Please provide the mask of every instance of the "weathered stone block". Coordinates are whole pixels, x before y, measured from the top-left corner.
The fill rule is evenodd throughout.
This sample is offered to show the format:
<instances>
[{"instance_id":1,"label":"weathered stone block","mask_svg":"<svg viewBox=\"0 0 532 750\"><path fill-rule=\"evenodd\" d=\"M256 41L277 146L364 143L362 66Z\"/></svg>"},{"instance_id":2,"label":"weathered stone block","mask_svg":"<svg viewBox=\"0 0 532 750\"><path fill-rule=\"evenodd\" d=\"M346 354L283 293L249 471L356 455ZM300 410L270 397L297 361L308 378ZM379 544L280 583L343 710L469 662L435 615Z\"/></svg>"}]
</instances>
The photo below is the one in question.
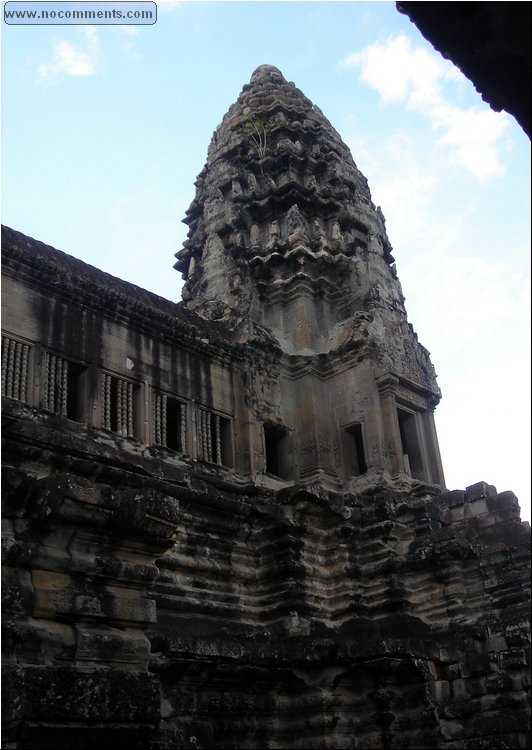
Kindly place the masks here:
<instances>
[{"instance_id":1,"label":"weathered stone block","mask_svg":"<svg viewBox=\"0 0 532 750\"><path fill-rule=\"evenodd\" d=\"M462 723L458 721L449 719L445 719L440 722L440 731L445 741L451 741L463 738L466 733L465 729Z\"/></svg>"},{"instance_id":2,"label":"weathered stone block","mask_svg":"<svg viewBox=\"0 0 532 750\"><path fill-rule=\"evenodd\" d=\"M476 734L486 737L492 735L499 735L505 733L523 732L525 733L529 731L530 716L528 711L516 710L508 712L501 710L478 716L474 720L473 725L473 729Z\"/></svg>"},{"instance_id":3,"label":"weathered stone block","mask_svg":"<svg viewBox=\"0 0 532 750\"><path fill-rule=\"evenodd\" d=\"M18 669L16 676L19 680L18 690L12 697L22 696L20 711L33 721L44 725L59 722L68 724L83 721L119 723L137 722L141 724L155 724L160 720L158 682L152 675L118 671L90 671L79 672L72 668L33 666Z\"/></svg>"},{"instance_id":4,"label":"weathered stone block","mask_svg":"<svg viewBox=\"0 0 532 750\"><path fill-rule=\"evenodd\" d=\"M207 750L217 747L219 735L215 738L215 729L212 724L207 721L188 721L183 719L171 722L165 722L156 742L153 746L155 750L165 750L165 748L182 748L185 750Z\"/></svg>"},{"instance_id":5,"label":"weathered stone block","mask_svg":"<svg viewBox=\"0 0 532 750\"><path fill-rule=\"evenodd\" d=\"M84 623L76 624L77 644L75 658L77 662L85 662L113 667L125 670L146 671L147 667L150 648L149 641L143 633L129 629L121 630L105 625L91 625Z\"/></svg>"},{"instance_id":6,"label":"weathered stone block","mask_svg":"<svg viewBox=\"0 0 532 750\"><path fill-rule=\"evenodd\" d=\"M71 661L74 654L75 638L72 626L65 623L22 617L10 617L4 616L2 623L5 652L10 654L12 661L21 664L37 664L47 663L64 664Z\"/></svg>"},{"instance_id":7,"label":"weathered stone block","mask_svg":"<svg viewBox=\"0 0 532 750\"><path fill-rule=\"evenodd\" d=\"M498 693L498 692L511 690L513 687L513 681L511 677L507 674L503 672L487 677L486 684L486 688L488 692Z\"/></svg>"},{"instance_id":8,"label":"weathered stone block","mask_svg":"<svg viewBox=\"0 0 532 750\"><path fill-rule=\"evenodd\" d=\"M28 486L32 481L24 470L18 469L12 466L2 466L2 516L5 518L11 518L22 517L26 511L26 503L28 495Z\"/></svg>"},{"instance_id":9,"label":"weathered stone block","mask_svg":"<svg viewBox=\"0 0 532 750\"><path fill-rule=\"evenodd\" d=\"M109 489L93 484L86 479L67 474L50 477L36 481L33 486L31 494L32 506L32 519L43 521L49 518L61 518L72 523L103 525L109 522L113 515L109 500Z\"/></svg>"},{"instance_id":10,"label":"weathered stone block","mask_svg":"<svg viewBox=\"0 0 532 750\"><path fill-rule=\"evenodd\" d=\"M466 514L464 504L458 504L450 509L451 518L452 522L458 522L463 520Z\"/></svg>"},{"instance_id":11,"label":"weathered stone block","mask_svg":"<svg viewBox=\"0 0 532 750\"><path fill-rule=\"evenodd\" d=\"M451 694L451 688L450 683L446 680L435 680L433 683L433 687L435 700L439 703L442 703L450 698Z\"/></svg>"},{"instance_id":12,"label":"weathered stone block","mask_svg":"<svg viewBox=\"0 0 532 750\"><path fill-rule=\"evenodd\" d=\"M17 538L18 534L15 525L19 525L8 519L2 519L2 538L1 542L2 564L7 567L19 568L17 567L27 568L33 556L35 544L27 538L23 539Z\"/></svg>"},{"instance_id":13,"label":"weathered stone block","mask_svg":"<svg viewBox=\"0 0 532 750\"><path fill-rule=\"evenodd\" d=\"M487 501L488 509L491 511L499 510L505 508L515 511L518 515L520 508L518 499L513 492L509 491L499 493L496 497L489 497Z\"/></svg>"},{"instance_id":14,"label":"weathered stone block","mask_svg":"<svg viewBox=\"0 0 532 750\"><path fill-rule=\"evenodd\" d=\"M469 502L484 498L493 498L497 497L497 491L495 487L482 481L465 488L466 497L466 501Z\"/></svg>"},{"instance_id":15,"label":"weathered stone block","mask_svg":"<svg viewBox=\"0 0 532 750\"><path fill-rule=\"evenodd\" d=\"M134 589L116 586L105 586L78 580L66 575L47 571L32 571L32 579L35 591L34 617L51 618L57 617L86 618L108 620L124 623L139 623L148 624L155 621L155 604L153 600L135 594Z\"/></svg>"},{"instance_id":16,"label":"weathered stone block","mask_svg":"<svg viewBox=\"0 0 532 750\"><path fill-rule=\"evenodd\" d=\"M464 747L468 750L524 750L530 747L528 739L523 734L507 732L501 735L496 734L471 738L466 740L460 747Z\"/></svg>"},{"instance_id":17,"label":"weathered stone block","mask_svg":"<svg viewBox=\"0 0 532 750\"><path fill-rule=\"evenodd\" d=\"M30 615L33 608L34 590L30 572L26 570L2 567L2 612L6 615L7 613L16 614L23 614Z\"/></svg>"},{"instance_id":18,"label":"weathered stone block","mask_svg":"<svg viewBox=\"0 0 532 750\"><path fill-rule=\"evenodd\" d=\"M525 650L523 649L515 649L499 653L499 663L501 670L506 670L511 671L521 669L526 669L528 665L529 659Z\"/></svg>"},{"instance_id":19,"label":"weathered stone block","mask_svg":"<svg viewBox=\"0 0 532 750\"><path fill-rule=\"evenodd\" d=\"M474 715L478 712L479 702L471 699L471 695L465 696L455 697L447 701L442 709L442 714L448 719L464 719Z\"/></svg>"},{"instance_id":20,"label":"weathered stone block","mask_svg":"<svg viewBox=\"0 0 532 750\"><path fill-rule=\"evenodd\" d=\"M134 489L117 491L113 495L119 499L120 505L115 517L115 523L122 533L127 530L148 538L152 537L159 540L166 546L170 546L177 525L181 519L181 513L178 502L175 498L150 488L135 491Z\"/></svg>"},{"instance_id":21,"label":"weathered stone block","mask_svg":"<svg viewBox=\"0 0 532 750\"><path fill-rule=\"evenodd\" d=\"M484 694L486 691L483 680L478 678L470 678L466 679L460 679L452 681L452 691L454 695L461 698L464 697L478 697Z\"/></svg>"},{"instance_id":22,"label":"weathered stone block","mask_svg":"<svg viewBox=\"0 0 532 750\"><path fill-rule=\"evenodd\" d=\"M464 517L467 518L479 516L486 514L488 511L487 501L483 498L469 500L464 506Z\"/></svg>"},{"instance_id":23,"label":"weathered stone block","mask_svg":"<svg viewBox=\"0 0 532 750\"><path fill-rule=\"evenodd\" d=\"M508 646L507 640L500 636L493 636L488 638L486 644L487 651L492 652L497 652L507 650Z\"/></svg>"},{"instance_id":24,"label":"weathered stone block","mask_svg":"<svg viewBox=\"0 0 532 750\"><path fill-rule=\"evenodd\" d=\"M458 663L452 663L448 664L442 664L440 667L441 674L447 681L452 682L456 680L460 679L460 669ZM440 657L441 655L441 649L440 651ZM447 651L443 652L447 654Z\"/></svg>"},{"instance_id":25,"label":"weathered stone block","mask_svg":"<svg viewBox=\"0 0 532 750\"><path fill-rule=\"evenodd\" d=\"M523 621L523 627L508 627L505 631L505 639L510 647L521 647L530 644L530 637L526 631L527 627Z\"/></svg>"},{"instance_id":26,"label":"weathered stone block","mask_svg":"<svg viewBox=\"0 0 532 750\"><path fill-rule=\"evenodd\" d=\"M460 661L459 664L460 670L462 677L466 678L489 674L492 670L492 664L489 654L468 653L466 658Z\"/></svg>"},{"instance_id":27,"label":"weathered stone block","mask_svg":"<svg viewBox=\"0 0 532 750\"><path fill-rule=\"evenodd\" d=\"M439 496L438 501L445 508L453 508L457 506L463 505L466 500L466 495L465 490L451 490L443 493Z\"/></svg>"}]
</instances>

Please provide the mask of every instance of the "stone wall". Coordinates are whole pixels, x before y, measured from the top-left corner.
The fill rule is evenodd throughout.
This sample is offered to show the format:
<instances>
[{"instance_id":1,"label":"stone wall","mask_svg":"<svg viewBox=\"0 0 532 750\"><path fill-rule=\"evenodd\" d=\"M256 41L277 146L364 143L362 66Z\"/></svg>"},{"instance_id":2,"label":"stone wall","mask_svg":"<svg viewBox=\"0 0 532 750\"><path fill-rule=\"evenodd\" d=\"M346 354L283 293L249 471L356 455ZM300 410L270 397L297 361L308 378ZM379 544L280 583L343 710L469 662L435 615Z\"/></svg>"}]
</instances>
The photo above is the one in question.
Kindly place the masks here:
<instances>
[{"instance_id":1,"label":"stone wall","mask_svg":"<svg viewBox=\"0 0 532 750\"><path fill-rule=\"evenodd\" d=\"M185 465L199 461L224 466L273 487L287 481L324 481L331 489L362 488L384 481L392 485L409 486L418 482L443 487L443 473L431 415L440 393L427 384L387 371L380 359L372 360L372 322L363 315L343 322L331 334L332 349L326 353L313 349L304 354L283 351L281 342L264 326L221 304L204 304L201 315L112 277L20 233L3 228L3 395L103 432L98 439L105 441L111 433L136 440L142 451ZM410 449L401 430L400 413L410 418L414 430ZM357 463L352 459L357 450L364 457ZM278 466L268 454L279 452Z\"/></svg>"},{"instance_id":2,"label":"stone wall","mask_svg":"<svg viewBox=\"0 0 532 750\"><path fill-rule=\"evenodd\" d=\"M68 432L62 419L4 400L4 549L4 743L9 748L92 747L97 742L120 747L187 748L526 747L529 683L528 525L520 523L517 499L482 482L461 491L412 493L380 488L352 496L297 485L277 491L229 480L223 473L192 471L143 455L121 442L105 444L84 428Z\"/></svg>"}]
</instances>

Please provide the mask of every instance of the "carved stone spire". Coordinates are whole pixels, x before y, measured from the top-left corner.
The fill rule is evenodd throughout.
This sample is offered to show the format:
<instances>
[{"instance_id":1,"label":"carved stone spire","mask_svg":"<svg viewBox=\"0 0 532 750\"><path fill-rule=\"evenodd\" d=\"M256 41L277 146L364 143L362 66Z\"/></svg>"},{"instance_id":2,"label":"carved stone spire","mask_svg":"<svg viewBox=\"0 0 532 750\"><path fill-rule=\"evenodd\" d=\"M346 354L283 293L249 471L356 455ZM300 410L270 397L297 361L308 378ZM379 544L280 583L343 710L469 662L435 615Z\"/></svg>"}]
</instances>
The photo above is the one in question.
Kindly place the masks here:
<instances>
[{"instance_id":1,"label":"carved stone spire","mask_svg":"<svg viewBox=\"0 0 532 750\"><path fill-rule=\"evenodd\" d=\"M274 66L265 65L258 67L212 137L206 165L196 181L197 192L184 220L191 229L175 266L186 279L183 295L185 305L201 312L206 303L220 302L272 331L285 353L303 355L321 354L340 355L356 350L358 356L367 356L386 371L401 373L437 393L434 374L426 351L420 346L408 322L381 211L373 205L366 179L357 168L349 150L321 111Z\"/></svg>"}]
</instances>

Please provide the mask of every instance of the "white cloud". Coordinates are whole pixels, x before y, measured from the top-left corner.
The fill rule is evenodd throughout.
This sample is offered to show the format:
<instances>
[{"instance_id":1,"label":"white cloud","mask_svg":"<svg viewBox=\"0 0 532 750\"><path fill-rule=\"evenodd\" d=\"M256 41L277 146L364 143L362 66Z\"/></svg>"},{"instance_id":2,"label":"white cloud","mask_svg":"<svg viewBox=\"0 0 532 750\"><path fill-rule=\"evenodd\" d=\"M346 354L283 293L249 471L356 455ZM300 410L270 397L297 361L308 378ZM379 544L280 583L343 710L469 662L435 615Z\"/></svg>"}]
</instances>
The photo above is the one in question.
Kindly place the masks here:
<instances>
[{"instance_id":1,"label":"white cloud","mask_svg":"<svg viewBox=\"0 0 532 750\"><path fill-rule=\"evenodd\" d=\"M415 308L415 316L432 335L439 362L459 368L471 365L471 360L479 350L501 359L500 349L504 349L507 362L518 359L518 353L528 337L527 301L528 293L523 280L504 263L487 262L479 258L451 256L439 253L431 253L428 259L416 265L416 272L409 268L408 285Z\"/></svg>"},{"instance_id":2,"label":"white cloud","mask_svg":"<svg viewBox=\"0 0 532 750\"><path fill-rule=\"evenodd\" d=\"M101 47L96 28L92 26L84 26L82 30L84 38L80 45L64 41L55 42L53 46L53 57L50 62L39 65L37 71L40 79L55 79L63 76L82 77L88 77L93 75L99 70L101 55Z\"/></svg>"},{"instance_id":3,"label":"white cloud","mask_svg":"<svg viewBox=\"0 0 532 750\"><path fill-rule=\"evenodd\" d=\"M507 119L500 115L498 116L489 110L482 111L469 109L462 111L455 107L448 106L446 112L442 114L442 127L447 128L447 133L442 138L442 142L449 145L454 152L453 157L455 161L463 166L481 182L486 182L495 176L501 175L504 171L498 155L497 146L499 138L507 125Z\"/></svg>"},{"instance_id":4,"label":"white cloud","mask_svg":"<svg viewBox=\"0 0 532 750\"><path fill-rule=\"evenodd\" d=\"M345 67L360 68L360 80L376 90L385 105L404 102L409 109L429 119L433 129L442 133L439 142L447 147L453 162L464 168L480 182L485 182L499 175L504 171L497 150L499 139L509 122L505 114L497 114L488 109L470 108L464 109L450 102L444 93L443 84L462 81L463 77L453 65L439 56L421 47L415 47L405 34L390 38L385 43L377 42L347 56L342 63Z\"/></svg>"},{"instance_id":5,"label":"white cloud","mask_svg":"<svg viewBox=\"0 0 532 750\"><path fill-rule=\"evenodd\" d=\"M427 106L433 98L438 99L439 81L445 74L448 64L421 48L413 49L409 39L404 34L389 39L386 43L375 43L358 52L348 55L342 63L347 67L361 67L361 80L368 85L377 90L385 103L397 102L410 99L412 103Z\"/></svg>"},{"instance_id":6,"label":"white cloud","mask_svg":"<svg viewBox=\"0 0 532 750\"><path fill-rule=\"evenodd\" d=\"M434 247L431 236L435 229L435 209L445 163L438 159L431 144L420 144L414 134L397 131L393 132L383 140L368 136L361 136L357 130L356 137L347 140L352 153L357 154L357 163L363 174L367 176L375 204L380 205L386 218L387 228L392 245L402 249L411 245L413 239L422 240L426 246ZM435 239L440 246L443 238L440 233ZM444 237L451 242L450 232L448 228ZM426 168L426 164L432 165L430 170Z\"/></svg>"},{"instance_id":7,"label":"white cloud","mask_svg":"<svg viewBox=\"0 0 532 750\"><path fill-rule=\"evenodd\" d=\"M431 352L443 398L435 414L447 486L460 489L481 479L495 485L499 491L512 489L520 500L523 518L530 518L529 455L529 409L526 401L530 372L530 292L527 268L528 240L507 236L497 219L490 228L485 206L504 188L501 180L487 187L464 179L449 167L449 157L436 142L437 132L421 137L413 129L401 133L397 121L390 120L388 134L362 134L357 126L348 143L372 189L373 201L382 207L406 301L408 317L422 342ZM465 123L461 143L465 149L465 132L472 121Z\"/></svg>"}]
</instances>

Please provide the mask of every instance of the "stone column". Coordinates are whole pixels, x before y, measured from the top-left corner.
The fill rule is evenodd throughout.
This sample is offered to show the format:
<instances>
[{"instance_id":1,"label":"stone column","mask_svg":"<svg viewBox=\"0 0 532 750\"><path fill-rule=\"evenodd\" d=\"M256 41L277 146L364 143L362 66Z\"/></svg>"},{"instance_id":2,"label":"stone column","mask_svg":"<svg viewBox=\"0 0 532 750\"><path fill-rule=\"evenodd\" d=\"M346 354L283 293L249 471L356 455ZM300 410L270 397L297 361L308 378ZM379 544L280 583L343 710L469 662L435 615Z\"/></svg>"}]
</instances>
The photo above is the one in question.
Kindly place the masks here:
<instances>
[{"instance_id":1,"label":"stone column","mask_svg":"<svg viewBox=\"0 0 532 750\"><path fill-rule=\"evenodd\" d=\"M422 416L425 438L425 444L427 459L427 468L429 476L429 480L433 483L445 488L445 481L439 446L434 418L434 407L430 407Z\"/></svg>"},{"instance_id":2,"label":"stone column","mask_svg":"<svg viewBox=\"0 0 532 750\"><path fill-rule=\"evenodd\" d=\"M380 399L381 419L383 432L382 439L382 451L384 462L384 468L394 475L404 471L401 437L397 415L397 409L395 397L395 392L399 382L397 377L389 373L377 378L377 385Z\"/></svg>"}]
</instances>

